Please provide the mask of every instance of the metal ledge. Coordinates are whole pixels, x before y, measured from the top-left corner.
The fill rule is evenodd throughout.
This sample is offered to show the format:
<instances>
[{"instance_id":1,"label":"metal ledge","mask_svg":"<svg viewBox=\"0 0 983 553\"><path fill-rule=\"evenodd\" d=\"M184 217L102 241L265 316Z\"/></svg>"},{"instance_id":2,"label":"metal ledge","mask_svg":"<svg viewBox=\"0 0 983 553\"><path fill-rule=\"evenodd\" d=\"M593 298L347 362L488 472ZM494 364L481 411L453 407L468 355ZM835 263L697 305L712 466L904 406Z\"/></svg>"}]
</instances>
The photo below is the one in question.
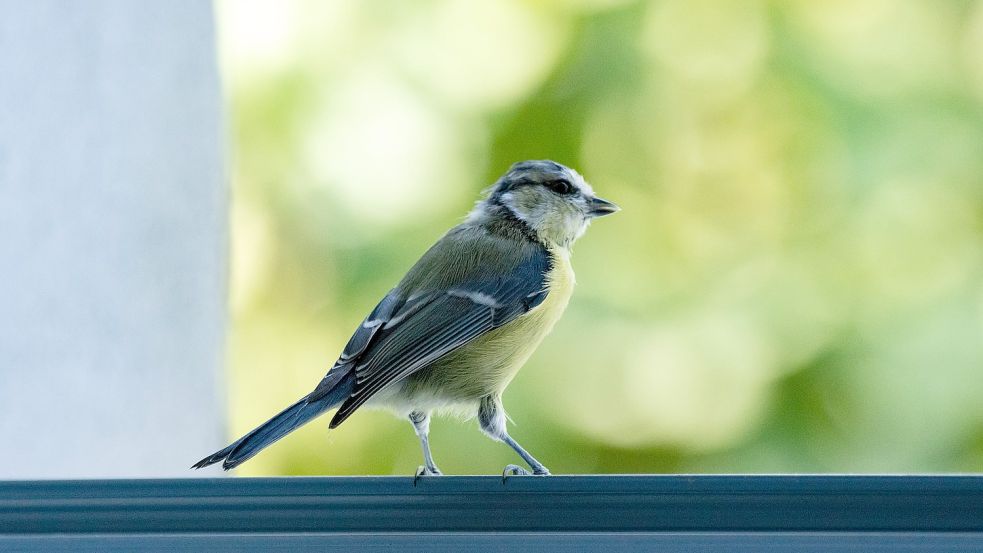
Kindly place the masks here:
<instances>
[{"instance_id":1,"label":"metal ledge","mask_svg":"<svg viewBox=\"0 0 983 553\"><path fill-rule=\"evenodd\" d=\"M0 482L0 534L245 532L250 533L317 532L681 532L983 532L983 476L585 476L511 477L503 483L501 477L422 477L415 487L412 477L247 478L143 480L40 481Z\"/></svg>"},{"instance_id":2,"label":"metal ledge","mask_svg":"<svg viewBox=\"0 0 983 553\"><path fill-rule=\"evenodd\" d=\"M251 478L0 482L0 549L31 550L194 550L202 548L270 550L272 543L295 549L351 548L352 544L387 546L397 544L416 550L458 550L462 544L517 547L522 544L564 550L577 547L671 547L679 551L720 551L789 550L869 551L875 549L917 551L983 551L983 476L567 476L537 477L444 477L421 478L415 486L412 477Z\"/></svg>"},{"instance_id":3,"label":"metal ledge","mask_svg":"<svg viewBox=\"0 0 983 553\"><path fill-rule=\"evenodd\" d=\"M598 552L621 551L691 553L979 553L983 548L980 537L966 534L845 534L817 533L795 534L725 533L533 533L512 532L499 534L479 533L349 534L187 534L43 536L0 536L0 551L9 552L127 552L158 551L200 553L204 551L257 552L283 551L296 552L340 552L349 553L368 550L388 552L493 551Z\"/></svg>"}]
</instances>

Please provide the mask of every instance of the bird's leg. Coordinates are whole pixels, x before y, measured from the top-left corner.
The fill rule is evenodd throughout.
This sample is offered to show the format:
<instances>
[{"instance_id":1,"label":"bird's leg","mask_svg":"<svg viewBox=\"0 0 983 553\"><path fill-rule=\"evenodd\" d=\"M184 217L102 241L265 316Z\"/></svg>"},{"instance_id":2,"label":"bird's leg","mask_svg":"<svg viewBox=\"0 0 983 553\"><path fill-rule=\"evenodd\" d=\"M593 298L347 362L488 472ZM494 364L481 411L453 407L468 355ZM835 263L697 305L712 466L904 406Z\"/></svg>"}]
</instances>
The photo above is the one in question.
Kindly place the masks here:
<instances>
[{"instance_id":1,"label":"bird's leg","mask_svg":"<svg viewBox=\"0 0 983 553\"><path fill-rule=\"evenodd\" d=\"M549 470L516 442L507 432L505 413L498 396L485 396L480 402L478 414L479 424L483 432L494 439L499 440L510 446L515 452L519 454L530 467L535 475L550 475ZM528 471L516 465L506 465L503 474L503 479L510 475L530 475Z\"/></svg>"},{"instance_id":2,"label":"bird's leg","mask_svg":"<svg viewBox=\"0 0 983 553\"><path fill-rule=\"evenodd\" d=\"M429 445L428 437L430 420L430 414L416 411L410 413L408 417L414 428L420 440L425 464L419 468L416 474L416 478L423 476L439 475L443 474L434 463Z\"/></svg>"},{"instance_id":3,"label":"bird's leg","mask_svg":"<svg viewBox=\"0 0 983 553\"><path fill-rule=\"evenodd\" d=\"M501 439L521 456L529 465L533 470L533 475L550 475L550 471L536 459L511 437L506 433ZM528 471L519 466L510 464L506 466L503 472L503 477L510 475L530 475Z\"/></svg>"}]
</instances>

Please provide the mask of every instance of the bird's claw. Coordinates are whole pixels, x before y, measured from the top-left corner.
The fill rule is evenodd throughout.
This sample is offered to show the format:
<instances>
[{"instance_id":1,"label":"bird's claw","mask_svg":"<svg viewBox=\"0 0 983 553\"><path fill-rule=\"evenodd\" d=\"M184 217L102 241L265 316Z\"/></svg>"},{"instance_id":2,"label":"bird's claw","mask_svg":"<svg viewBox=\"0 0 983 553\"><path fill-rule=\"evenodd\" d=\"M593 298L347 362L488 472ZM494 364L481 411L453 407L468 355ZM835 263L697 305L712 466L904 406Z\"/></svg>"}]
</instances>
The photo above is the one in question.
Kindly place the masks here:
<instances>
[{"instance_id":1,"label":"bird's claw","mask_svg":"<svg viewBox=\"0 0 983 553\"><path fill-rule=\"evenodd\" d=\"M413 482L415 487L421 477L434 476L441 476L442 472L435 467L431 468L426 466L420 465L415 474Z\"/></svg>"},{"instance_id":2,"label":"bird's claw","mask_svg":"<svg viewBox=\"0 0 983 553\"><path fill-rule=\"evenodd\" d=\"M503 485L509 476L529 476L533 475L538 476L547 476L551 474L545 467L538 467L531 473L526 469L514 464L510 464L505 467L502 474Z\"/></svg>"}]
</instances>

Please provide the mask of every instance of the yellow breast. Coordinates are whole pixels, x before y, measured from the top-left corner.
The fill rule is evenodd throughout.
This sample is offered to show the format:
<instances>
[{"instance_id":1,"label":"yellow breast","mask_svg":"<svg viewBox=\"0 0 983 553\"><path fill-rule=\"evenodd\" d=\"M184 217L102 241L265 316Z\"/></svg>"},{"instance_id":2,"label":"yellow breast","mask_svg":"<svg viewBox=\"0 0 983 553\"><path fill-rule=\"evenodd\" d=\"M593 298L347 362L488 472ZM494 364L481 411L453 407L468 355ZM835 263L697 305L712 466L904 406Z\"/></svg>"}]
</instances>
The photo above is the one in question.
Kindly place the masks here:
<instances>
[{"instance_id":1,"label":"yellow breast","mask_svg":"<svg viewBox=\"0 0 983 553\"><path fill-rule=\"evenodd\" d=\"M575 283L575 277L567 250L557 248L551 252L553 259L553 268L547 276L549 292L542 304L514 322L500 330L505 330L513 326L527 330L526 335L529 339L525 342L529 351L521 360L520 365L525 362L546 335L551 331L566 309L573 291Z\"/></svg>"},{"instance_id":2,"label":"yellow breast","mask_svg":"<svg viewBox=\"0 0 983 553\"><path fill-rule=\"evenodd\" d=\"M433 366L431 377L436 377L442 384L442 391L455 398L470 399L501 392L525 363L560 318L568 305L575 283L575 277L567 250L560 248L551 249L553 267L547 276L548 294L541 304L516 320L496 329L449 355Z\"/></svg>"}]
</instances>

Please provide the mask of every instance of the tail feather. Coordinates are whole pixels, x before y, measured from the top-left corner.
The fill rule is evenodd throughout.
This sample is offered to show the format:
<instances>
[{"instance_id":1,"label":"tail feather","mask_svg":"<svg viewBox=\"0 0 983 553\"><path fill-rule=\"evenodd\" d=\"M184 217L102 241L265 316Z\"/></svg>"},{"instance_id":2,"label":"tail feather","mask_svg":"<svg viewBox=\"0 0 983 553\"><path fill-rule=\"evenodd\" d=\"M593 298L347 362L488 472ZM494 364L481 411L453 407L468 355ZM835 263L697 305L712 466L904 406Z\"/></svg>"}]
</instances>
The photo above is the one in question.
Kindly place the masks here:
<instances>
[{"instance_id":1,"label":"tail feather","mask_svg":"<svg viewBox=\"0 0 983 553\"><path fill-rule=\"evenodd\" d=\"M345 371L331 379L331 372L325 380L336 380L328 393L323 393L316 399L312 399L313 393L306 396L245 435L225 448L210 455L194 464L191 468L198 469L220 462L225 470L230 470L249 459L268 446L285 436L292 431L343 402L351 393L354 387L354 372Z\"/></svg>"}]
</instances>

